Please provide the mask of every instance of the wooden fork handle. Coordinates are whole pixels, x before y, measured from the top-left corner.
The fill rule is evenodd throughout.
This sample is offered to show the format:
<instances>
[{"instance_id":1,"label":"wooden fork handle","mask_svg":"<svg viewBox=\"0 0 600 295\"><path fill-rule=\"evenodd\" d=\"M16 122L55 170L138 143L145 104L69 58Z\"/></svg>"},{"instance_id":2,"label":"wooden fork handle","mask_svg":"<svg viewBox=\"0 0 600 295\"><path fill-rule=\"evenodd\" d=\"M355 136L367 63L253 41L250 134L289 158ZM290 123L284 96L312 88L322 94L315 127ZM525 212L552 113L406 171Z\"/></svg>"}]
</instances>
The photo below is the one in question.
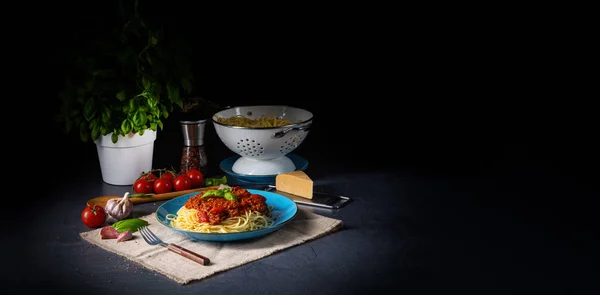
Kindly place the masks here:
<instances>
[{"instance_id":1,"label":"wooden fork handle","mask_svg":"<svg viewBox=\"0 0 600 295\"><path fill-rule=\"evenodd\" d=\"M176 253L182 256L192 260L200 264L204 265L208 265L210 264L210 260L208 258L191 251L180 246L173 244L168 244L167 248L171 251Z\"/></svg>"}]
</instances>

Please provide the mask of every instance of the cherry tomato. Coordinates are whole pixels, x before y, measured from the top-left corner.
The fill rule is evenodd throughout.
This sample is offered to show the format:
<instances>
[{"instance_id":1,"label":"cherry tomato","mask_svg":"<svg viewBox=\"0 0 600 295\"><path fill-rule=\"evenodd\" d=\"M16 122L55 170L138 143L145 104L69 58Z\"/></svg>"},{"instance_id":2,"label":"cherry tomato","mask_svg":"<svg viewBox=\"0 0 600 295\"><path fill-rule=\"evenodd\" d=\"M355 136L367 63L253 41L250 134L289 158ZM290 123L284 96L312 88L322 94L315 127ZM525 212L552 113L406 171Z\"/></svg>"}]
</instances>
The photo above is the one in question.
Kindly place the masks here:
<instances>
[{"instance_id":1,"label":"cherry tomato","mask_svg":"<svg viewBox=\"0 0 600 295\"><path fill-rule=\"evenodd\" d=\"M200 171L196 169L191 169L186 172L186 175L190 178L191 182L191 188L198 188L203 186L204 177L201 171Z\"/></svg>"},{"instance_id":2,"label":"cherry tomato","mask_svg":"<svg viewBox=\"0 0 600 295\"><path fill-rule=\"evenodd\" d=\"M166 178L160 178L156 180L155 181L153 187L156 194L168 193L173 191L173 185L171 180Z\"/></svg>"},{"instance_id":3,"label":"cherry tomato","mask_svg":"<svg viewBox=\"0 0 600 295\"><path fill-rule=\"evenodd\" d=\"M209 222L209 218L207 214L203 211L198 211L198 214L199 222Z\"/></svg>"},{"instance_id":4,"label":"cherry tomato","mask_svg":"<svg viewBox=\"0 0 600 295\"><path fill-rule=\"evenodd\" d=\"M173 187L175 191L177 191L188 190L192 188L192 183L190 178L186 175L181 175L177 176L173 181Z\"/></svg>"},{"instance_id":5,"label":"cherry tomato","mask_svg":"<svg viewBox=\"0 0 600 295\"><path fill-rule=\"evenodd\" d=\"M135 193L141 193L148 194L153 192L153 185L147 180L143 178L141 178L135 181L133 188Z\"/></svg>"},{"instance_id":6,"label":"cherry tomato","mask_svg":"<svg viewBox=\"0 0 600 295\"><path fill-rule=\"evenodd\" d=\"M226 210L224 209L226 208L219 206L215 206L217 207L213 207L209 212L209 213L214 214L218 214Z\"/></svg>"},{"instance_id":7,"label":"cherry tomato","mask_svg":"<svg viewBox=\"0 0 600 295\"><path fill-rule=\"evenodd\" d=\"M103 207L98 205L90 205L92 206L87 206L82 210L81 214L81 218L84 224L91 228L95 228L99 227L105 223L106 217L106 213Z\"/></svg>"},{"instance_id":8,"label":"cherry tomato","mask_svg":"<svg viewBox=\"0 0 600 295\"><path fill-rule=\"evenodd\" d=\"M145 179L152 185L155 180L159 178L154 174L153 173L149 173L144 175L143 174L142 178Z\"/></svg>"},{"instance_id":9,"label":"cherry tomato","mask_svg":"<svg viewBox=\"0 0 600 295\"><path fill-rule=\"evenodd\" d=\"M175 177L173 173L169 172L164 172L166 173L162 174L160 178L171 180L173 180Z\"/></svg>"}]
</instances>

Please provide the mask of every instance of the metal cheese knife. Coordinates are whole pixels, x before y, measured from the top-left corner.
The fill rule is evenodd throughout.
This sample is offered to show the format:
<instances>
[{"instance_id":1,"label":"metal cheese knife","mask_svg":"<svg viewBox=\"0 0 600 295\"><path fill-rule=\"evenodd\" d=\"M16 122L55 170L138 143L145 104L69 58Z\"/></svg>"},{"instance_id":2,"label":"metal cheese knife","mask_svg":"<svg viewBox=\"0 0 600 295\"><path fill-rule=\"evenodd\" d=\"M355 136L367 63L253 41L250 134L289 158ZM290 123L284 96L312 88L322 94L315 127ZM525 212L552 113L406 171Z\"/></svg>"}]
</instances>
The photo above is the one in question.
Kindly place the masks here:
<instances>
[{"instance_id":1,"label":"metal cheese knife","mask_svg":"<svg viewBox=\"0 0 600 295\"><path fill-rule=\"evenodd\" d=\"M287 197L294 201L295 203L305 205L318 207L332 209L337 209L341 208L353 199L348 197L330 194L319 192L313 192L313 198L309 199L288 193L277 190L275 185L269 185L265 187L264 186L263 190L273 192Z\"/></svg>"}]
</instances>

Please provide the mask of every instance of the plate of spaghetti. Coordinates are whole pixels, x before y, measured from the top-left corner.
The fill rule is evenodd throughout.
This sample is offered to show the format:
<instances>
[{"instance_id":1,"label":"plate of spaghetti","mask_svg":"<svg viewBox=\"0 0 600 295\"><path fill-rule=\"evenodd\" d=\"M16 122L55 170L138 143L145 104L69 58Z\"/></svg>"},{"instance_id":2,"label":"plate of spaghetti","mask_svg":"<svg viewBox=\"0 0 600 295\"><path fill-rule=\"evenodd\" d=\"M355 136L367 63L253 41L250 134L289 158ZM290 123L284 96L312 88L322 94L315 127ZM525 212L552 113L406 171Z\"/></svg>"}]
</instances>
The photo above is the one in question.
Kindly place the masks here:
<instances>
[{"instance_id":1,"label":"plate of spaghetti","mask_svg":"<svg viewBox=\"0 0 600 295\"><path fill-rule=\"evenodd\" d=\"M276 193L260 190L247 189L237 186L222 185L216 189L183 195L165 202L156 210L156 218L160 223L177 232L195 240L223 242L257 238L268 234L281 228L295 217L298 209L296 203L284 196Z\"/></svg>"}]
</instances>

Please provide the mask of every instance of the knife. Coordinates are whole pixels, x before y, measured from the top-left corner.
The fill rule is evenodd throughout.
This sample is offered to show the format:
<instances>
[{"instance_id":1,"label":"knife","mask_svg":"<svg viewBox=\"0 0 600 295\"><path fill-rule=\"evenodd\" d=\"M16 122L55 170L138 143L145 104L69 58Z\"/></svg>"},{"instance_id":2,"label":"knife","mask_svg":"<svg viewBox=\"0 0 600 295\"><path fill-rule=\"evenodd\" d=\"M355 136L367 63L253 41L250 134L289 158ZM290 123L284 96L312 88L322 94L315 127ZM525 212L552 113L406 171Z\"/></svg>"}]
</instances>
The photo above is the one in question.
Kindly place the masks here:
<instances>
[{"instance_id":1,"label":"knife","mask_svg":"<svg viewBox=\"0 0 600 295\"><path fill-rule=\"evenodd\" d=\"M349 203L352 199L348 197L344 196L335 195L321 192L313 191L313 198L309 199L285 192L276 189L276 185L269 185L262 190L268 191L282 195L289 198L296 203L299 204L318 207L330 209L337 209L341 208Z\"/></svg>"}]
</instances>

